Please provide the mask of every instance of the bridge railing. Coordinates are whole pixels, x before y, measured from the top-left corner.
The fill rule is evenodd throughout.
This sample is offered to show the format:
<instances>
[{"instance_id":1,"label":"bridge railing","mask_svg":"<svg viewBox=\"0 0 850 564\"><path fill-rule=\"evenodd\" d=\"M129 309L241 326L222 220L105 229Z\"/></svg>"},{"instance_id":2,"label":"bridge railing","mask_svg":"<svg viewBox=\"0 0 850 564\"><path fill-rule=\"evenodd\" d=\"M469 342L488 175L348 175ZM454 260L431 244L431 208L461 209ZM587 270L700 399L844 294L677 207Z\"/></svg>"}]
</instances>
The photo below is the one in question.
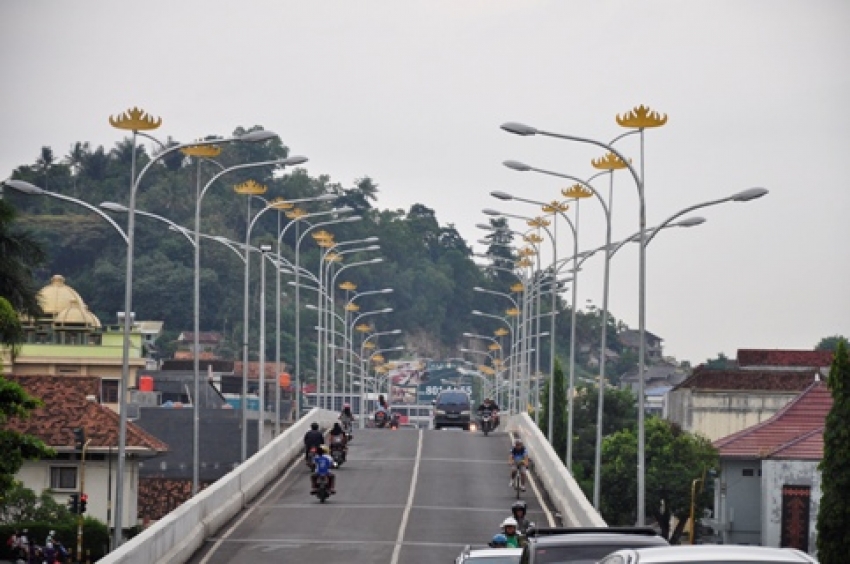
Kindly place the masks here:
<instances>
[{"instance_id":1,"label":"bridge railing","mask_svg":"<svg viewBox=\"0 0 850 564\"><path fill-rule=\"evenodd\" d=\"M556 509L562 516L564 526L573 527L607 527L606 523L590 502L539 428L526 413L509 417L507 428L521 437L534 462L535 473L542 483Z\"/></svg>"},{"instance_id":2,"label":"bridge railing","mask_svg":"<svg viewBox=\"0 0 850 564\"><path fill-rule=\"evenodd\" d=\"M180 506L159 521L100 560L98 564L115 564L184 563L203 545L206 538L213 535L238 513L271 482L276 479L288 464L303 453L303 437L312 422L317 421L324 427L330 427L337 417L336 413L326 410L314 408L307 416L303 417L244 463Z\"/></svg>"}]
</instances>

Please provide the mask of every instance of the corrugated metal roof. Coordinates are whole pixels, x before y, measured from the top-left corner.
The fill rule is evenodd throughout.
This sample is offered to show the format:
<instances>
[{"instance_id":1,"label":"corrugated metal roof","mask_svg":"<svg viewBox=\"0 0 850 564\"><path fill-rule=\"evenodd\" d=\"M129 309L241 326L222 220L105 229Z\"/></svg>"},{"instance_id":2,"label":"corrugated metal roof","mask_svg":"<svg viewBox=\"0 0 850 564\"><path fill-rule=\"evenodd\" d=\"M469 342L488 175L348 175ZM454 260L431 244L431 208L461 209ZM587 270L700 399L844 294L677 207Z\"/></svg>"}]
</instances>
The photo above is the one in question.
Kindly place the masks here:
<instances>
[{"instance_id":1,"label":"corrugated metal roof","mask_svg":"<svg viewBox=\"0 0 850 564\"><path fill-rule=\"evenodd\" d=\"M819 460L823 457L823 430L827 416L832 406L832 396L825 382L817 381L768 420L713 442L721 457L742 458L767 458Z\"/></svg>"}]
</instances>

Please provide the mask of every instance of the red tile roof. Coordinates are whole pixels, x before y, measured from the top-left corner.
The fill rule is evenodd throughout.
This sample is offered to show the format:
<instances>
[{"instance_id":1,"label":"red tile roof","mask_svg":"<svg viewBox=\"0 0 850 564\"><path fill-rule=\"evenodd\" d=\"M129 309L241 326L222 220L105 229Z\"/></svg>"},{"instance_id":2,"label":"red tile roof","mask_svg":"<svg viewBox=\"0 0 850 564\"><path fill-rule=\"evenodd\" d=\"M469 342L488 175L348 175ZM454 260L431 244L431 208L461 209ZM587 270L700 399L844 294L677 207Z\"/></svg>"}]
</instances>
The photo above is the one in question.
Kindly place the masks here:
<instances>
[{"instance_id":1,"label":"red tile roof","mask_svg":"<svg viewBox=\"0 0 850 564\"><path fill-rule=\"evenodd\" d=\"M721 457L742 458L763 458L813 460L820 460L823 456L823 431L827 415L832 406L832 396L825 382L814 382L812 385L768 420L713 442Z\"/></svg>"},{"instance_id":2,"label":"red tile roof","mask_svg":"<svg viewBox=\"0 0 850 564\"><path fill-rule=\"evenodd\" d=\"M87 396L98 396L101 378L88 376L6 375L5 379L18 383L31 395L42 400L44 406L32 412L27 419L10 418L7 425L10 429L37 437L49 446L58 450L72 450L74 445L73 429L80 427L85 428L86 439L90 439L89 449L102 450L109 447L117 448L119 435L119 415L95 401L88 400ZM168 450L168 445L134 424L128 420L125 445L128 450L164 452Z\"/></svg>"},{"instance_id":3,"label":"red tile roof","mask_svg":"<svg viewBox=\"0 0 850 564\"><path fill-rule=\"evenodd\" d=\"M778 350L756 349L739 349L737 353L737 359L739 366L807 367L813 368L820 367L830 367L834 355L831 351L809 350Z\"/></svg>"},{"instance_id":4,"label":"red tile roof","mask_svg":"<svg viewBox=\"0 0 850 564\"><path fill-rule=\"evenodd\" d=\"M762 370L744 369L711 370L701 365L694 369L692 375L674 389L689 388L695 390L750 390L755 391L802 392L813 382L818 374L818 370Z\"/></svg>"}]
</instances>

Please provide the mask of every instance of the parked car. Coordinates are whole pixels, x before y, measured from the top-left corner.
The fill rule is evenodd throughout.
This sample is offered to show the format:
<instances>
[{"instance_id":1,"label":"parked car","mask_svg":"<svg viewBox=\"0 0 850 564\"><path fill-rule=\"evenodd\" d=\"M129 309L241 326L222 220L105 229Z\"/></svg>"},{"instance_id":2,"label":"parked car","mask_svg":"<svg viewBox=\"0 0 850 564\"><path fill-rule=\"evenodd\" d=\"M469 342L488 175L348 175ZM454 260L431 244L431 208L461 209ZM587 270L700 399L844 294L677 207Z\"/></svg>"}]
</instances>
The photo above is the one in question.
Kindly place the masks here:
<instances>
[{"instance_id":1,"label":"parked car","mask_svg":"<svg viewBox=\"0 0 850 564\"><path fill-rule=\"evenodd\" d=\"M534 529L529 531L527 546L523 549L520 564L594 564L607 555L624 548L659 547L669 546L668 542L651 528L641 527L594 527L590 528L564 528Z\"/></svg>"},{"instance_id":2,"label":"parked car","mask_svg":"<svg viewBox=\"0 0 850 564\"><path fill-rule=\"evenodd\" d=\"M724 563L747 564L751 563L774 564L807 563L817 563L816 559L802 551L786 548L776 548L756 546L720 545L683 545L663 548L652 548L625 550L619 550L601 560L599 564L668 564L691 563Z\"/></svg>"},{"instance_id":3,"label":"parked car","mask_svg":"<svg viewBox=\"0 0 850 564\"><path fill-rule=\"evenodd\" d=\"M439 393L434 402L433 421L434 429L440 429L446 427L460 427L467 431L470 429L471 415L471 401L468 393L461 390L447 390Z\"/></svg>"},{"instance_id":4,"label":"parked car","mask_svg":"<svg viewBox=\"0 0 850 564\"><path fill-rule=\"evenodd\" d=\"M457 558L455 564L519 564L522 553L522 549L516 548L491 548L471 549L468 545L461 554Z\"/></svg>"}]
</instances>

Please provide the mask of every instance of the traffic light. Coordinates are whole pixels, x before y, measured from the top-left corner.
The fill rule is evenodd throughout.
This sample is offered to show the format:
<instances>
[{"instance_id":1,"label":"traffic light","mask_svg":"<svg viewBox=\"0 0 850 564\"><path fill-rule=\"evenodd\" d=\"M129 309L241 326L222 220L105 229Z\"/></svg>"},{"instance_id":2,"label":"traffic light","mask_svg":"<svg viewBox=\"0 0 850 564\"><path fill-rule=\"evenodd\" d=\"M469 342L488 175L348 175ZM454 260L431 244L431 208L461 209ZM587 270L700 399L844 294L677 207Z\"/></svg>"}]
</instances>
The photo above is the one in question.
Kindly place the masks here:
<instances>
[{"instance_id":1,"label":"traffic light","mask_svg":"<svg viewBox=\"0 0 850 564\"><path fill-rule=\"evenodd\" d=\"M75 445L75 450L83 450L85 443L85 432L84 428L81 427L73 429Z\"/></svg>"},{"instance_id":2,"label":"traffic light","mask_svg":"<svg viewBox=\"0 0 850 564\"><path fill-rule=\"evenodd\" d=\"M80 503L79 509L79 513L82 514L86 513L87 501L87 494L83 493L84 494L81 494L79 503Z\"/></svg>"},{"instance_id":3,"label":"traffic light","mask_svg":"<svg viewBox=\"0 0 850 564\"><path fill-rule=\"evenodd\" d=\"M68 510L73 514L78 514L79 508L79 498L80 498L79 494L73 493L75 494L71 494L67 504Z\"/></svg>"}]
</instances>

